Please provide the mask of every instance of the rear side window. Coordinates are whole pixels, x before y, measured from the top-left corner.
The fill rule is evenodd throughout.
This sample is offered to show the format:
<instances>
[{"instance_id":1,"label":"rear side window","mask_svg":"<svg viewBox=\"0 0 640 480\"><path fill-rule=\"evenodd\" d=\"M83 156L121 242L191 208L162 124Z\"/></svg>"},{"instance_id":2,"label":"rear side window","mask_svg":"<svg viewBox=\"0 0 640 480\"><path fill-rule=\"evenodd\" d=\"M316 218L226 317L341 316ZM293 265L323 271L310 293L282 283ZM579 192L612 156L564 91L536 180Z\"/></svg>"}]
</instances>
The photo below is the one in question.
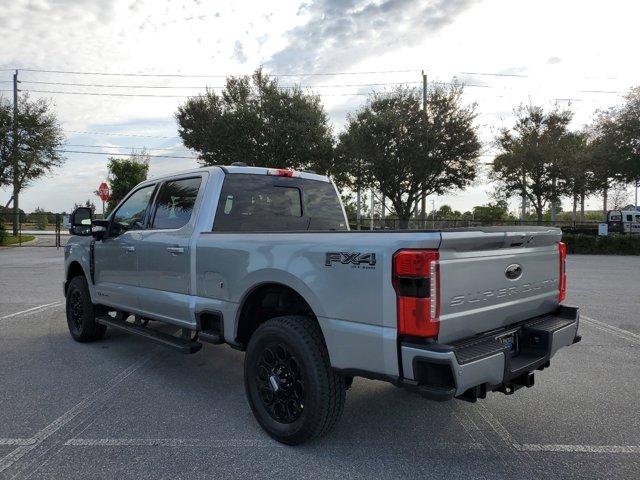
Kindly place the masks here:
<instances>
[{"instance_id":1,"label":"rear side window","mask_svg":"<svg viewBox=\"0 0 640 480\"><path fill-rule=\"evenodd\" d=\"M332 184L325 182L295 178L264 175L238 174L226 174L214 221L214 231L293 231L346 229L343 213Z\"/></svg>"},{"instance_id":2,"label":"rear side window","mask_svg":"<svg viewBox=\"0 0 640 480\"><path fill-rule=\"evenodd\" d=\"M335 189L331 183L307 180L303 186L304 209L309 219L309 230L346 230L346 226L342 209Z\"/></svg>"},{"instance_id":3,"label":"rear side window","mask_svg":"<svg viewBox=\"0 0 640 480\"><path fill-rule=\"evenodd\" d=\"M159 191L155 206L155 213L153 219L152 228L157 229L177 229L182 227L188 223L191 217L202 178L195 178L183 179L165 182Z\"/></svg>"}]
</instances>

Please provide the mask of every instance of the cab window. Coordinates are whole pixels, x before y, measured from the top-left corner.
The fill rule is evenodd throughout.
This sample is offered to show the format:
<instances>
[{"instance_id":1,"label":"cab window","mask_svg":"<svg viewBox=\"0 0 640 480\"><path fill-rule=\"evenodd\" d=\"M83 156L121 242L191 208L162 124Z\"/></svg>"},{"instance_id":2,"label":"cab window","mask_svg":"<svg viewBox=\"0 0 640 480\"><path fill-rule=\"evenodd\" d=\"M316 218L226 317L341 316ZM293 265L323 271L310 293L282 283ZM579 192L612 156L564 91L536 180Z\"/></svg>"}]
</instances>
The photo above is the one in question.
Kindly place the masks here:
<instances>
[{"instance_id":1,"label":"cab window","mask_svg":"<svg viewBox=\"0 0 640 480\"><path fill-rule=\"evenodd\" d=\"M152 195L154 191L155 185L148 185L137 190L115 211L112 217L112 228L114 233L118 235L129 230L144 229L144 220Z\"/></svg>"},{"instance_id":2,"label":"cab window","mask_svg":"<svg viewBox=\"0 0 640 480\"><path fill-rule=\"evenodd\" d=\"M300 178L285 178L277 176L248 174L226 174L214 222L214 231L297 231L320 230L347 230L344 215L335 190L332 183Z\"/></svg>"},{"instance_id":3,"label":"cab window","mask_svg":"<svg viewBox=\"0 0 640 480\"><path fill-rule=\"evenodd\" d=\"M155 210L151 227L155 229L177 229L182 227L190 221L201 182L201 177L169 181L164 183L161 187L155 203Z\"/></svg>"}]
</instances>

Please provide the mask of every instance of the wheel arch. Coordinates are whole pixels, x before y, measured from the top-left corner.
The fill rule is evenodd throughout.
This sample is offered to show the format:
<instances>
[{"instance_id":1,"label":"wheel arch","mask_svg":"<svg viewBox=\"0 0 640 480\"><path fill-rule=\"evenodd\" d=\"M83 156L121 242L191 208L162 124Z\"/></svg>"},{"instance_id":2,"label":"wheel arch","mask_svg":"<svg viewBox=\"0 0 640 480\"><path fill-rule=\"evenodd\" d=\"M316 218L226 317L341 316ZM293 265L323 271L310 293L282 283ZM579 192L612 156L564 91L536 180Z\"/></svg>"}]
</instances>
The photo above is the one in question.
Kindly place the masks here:
<instances>
[{"instance_id":1,"label":"wheel arch","mask_svg":"<svg viewBox=\"0 0 640 480\"><path fill-rule=\"evenodd\" d=\"M72 279L77 276L83 276L86 278L88 278L80 262L74 259L69 265L67 269L67 272L65 280L65 294L69 284Z\"/></svg>"},{"instance_id":2,"label":"wheel arch","mask_svg":"<svg viewBox=\"0 0 640 480\"><path fill-rule=\"evenodd\" d=\"M234 340L241 348L245 349L253 333L261 324L272 318L288 315L303 315L311 318L317 322L317 313L311 304L299 290L282 282L270 281L263 281L253 285L245 291L239 303L236 315L234 333Z\"/></svg>"}]
</instances>

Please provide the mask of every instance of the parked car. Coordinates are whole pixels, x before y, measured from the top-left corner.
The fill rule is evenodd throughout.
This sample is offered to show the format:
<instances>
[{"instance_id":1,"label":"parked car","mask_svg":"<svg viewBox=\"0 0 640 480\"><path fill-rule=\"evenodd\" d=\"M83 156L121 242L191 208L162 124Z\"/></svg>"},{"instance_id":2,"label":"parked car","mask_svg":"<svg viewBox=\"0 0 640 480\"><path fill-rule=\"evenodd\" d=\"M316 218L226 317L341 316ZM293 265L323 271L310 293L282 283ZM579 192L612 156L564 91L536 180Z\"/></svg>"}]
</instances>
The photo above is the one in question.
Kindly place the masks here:
<instances>
[{"instance_id":1,"label":"parked car","mask_svg":"<svg viewBox=\"0 0 640 480\"><path fill-rule=\"evenodd\" d=\"M330 431L343 411L346 393L354 376L383 380L436 400L460 399L474 401L496 391L508 394L534 384L534 371L546 368L559 349L578 341L578 308L562 304L566 296L565 249L559 229L543 227L498 227L424 231L350 231L336 188L326 176L296 171L238 166L218 166L198 169L146 181L136 186L105 220L91 220L91 209L77 208L70 218L72 236L65 248L65 291L69 331L78 342L100 340L108 327L124 330L187 353L196 353L205 341L245 351L244 380L248 402L260 425L273 437L286 444L299 444ZM149 325L149 320L177 326L175 336Z\"/></svg>"}]
</instances>

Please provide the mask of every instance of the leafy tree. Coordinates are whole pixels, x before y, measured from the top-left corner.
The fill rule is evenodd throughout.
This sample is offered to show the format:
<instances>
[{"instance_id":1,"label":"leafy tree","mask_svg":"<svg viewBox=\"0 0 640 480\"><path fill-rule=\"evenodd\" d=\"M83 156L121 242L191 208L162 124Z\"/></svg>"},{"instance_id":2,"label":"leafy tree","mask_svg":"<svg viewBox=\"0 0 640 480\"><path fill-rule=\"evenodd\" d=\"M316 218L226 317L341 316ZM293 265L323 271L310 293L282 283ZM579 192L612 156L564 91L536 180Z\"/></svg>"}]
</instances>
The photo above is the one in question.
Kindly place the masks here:
<instances>
[{"instance_id":1,"label":"leafy tree","mask_svg":"<svg viewBox=\"0 0 640 480\"><path fill-rule=\"evenodd\" d=\"M461 219L462 213L456 210L455 211L448 205L444 204L437 210L435 214L437 219L446 220L454 220Z\"/></svg>"},{"instance_id":2,"label":"leafy tree","mask_svg":"<svg viewBox=\"0 0 640 480\"><path fill-rule=\"evenodd\" d=\"M108 164L109 176L108 178L110 186L111 194L107 207L108 211L112 211L131 189L141 182L147 179L150 158L144 150L139 153L132 152L129 158L110 158Z\"/></svg>"},{"instance_id":3,"label":"leafy tree","mask_svg":"<svg viewBox=\"0 0 640 480\"><path fill-rule=\"evenodd\" d=\"M611 206L611 210L621 210L632 203L632 198L628 190L628 186L625 184L617 184L612 187L610 194Z\"/></svg>"},{"instance_id":4,"label":"leafy tree","mask_svg":"<svg viewBox=\"0 0 640 480\"><path fill-rule=\"evenodd\" d=\"M496 202L481 206L475 206L473 209L473 219L484 224L492 224L515 220L515 217L509 214L508 209L508 203L504 200L499 200Z\"/></svg>"},{"instance_id":5,"label":"leafy tree","mask_svg":"<svg viewBox=\"0 0 640 480\"><path fill-rule=\"evenodd\" d=\"M640 181L640 87L633 87L625 97L625 104L613 108L601 116L596 127L599 131L599 136L605 144L614 160L614 164L619 168L618 173L623 182L632 183Z\"/></svg>"},{"instance_id":6,"label":"leafy tree","mask_svg":"<svg viewBox=\"0 0 640 480\"><path fill-rule=\"evenodd\" d=\"M623 160L616 146L618 135L616 120L613 109L605 112L599 112L594 123L589 130L590 140L588 153L589 157L590 167L593 173L593 189L602 193L603 201L603 218L606 218L608 207L608 194L610 190L626 180L624 172Z\"/></svg>"},{"instance_id":7,"label":"leafy tree","mask_svg":"<svg viewBox=\"0 0 640 480\"><path fill-rule=\"evenodd\" d=\"M573 206L571 218L574 222L577 218L577 211L578 203L580 206L580 222L584 219L585 198L597 191L601 188L601 183L595 172L594 165L593 148L589 141L589 135L587 131L581 132L569 132L566 139L567 153L563 158L562 171L567 193L571 197Z\"/></svg>"},{"instance_id":8,"label":"leafy tree","mask_svg":"<svg viewBox=\"0 0 640 480\"><path fill-rule=\"evenodd\" d=\"M603 211L606 216L608 192L612 188L616 188L623 184L640 182L640 87L635 87L626 95L624 104L599 113L591 130L592 139L591 148L594 173L599 183L599 188L603 194Z\"/></svg>"},{"instance_id":9,"label":"leafy tree","mask_svg":"<svg viewBox=\"0 0 640 480\"><path fill-rule=\"evenodd\" d=\"M37 230L46 230L48 223L48 217L47 213L43 208L38 207L34 210L33 219L34 223Z\"/></svg>"},{"instance_id":10,"label":"leafy tree","mask_svg":"<svg viewBox=\"0 0 640 480\"><path fill-rule=\"evenodd\" d=\"M327 117L318 96L308 94L298 87L284 89L279 86L277 81L258 69L252 76L234 77L227 78L225 89L219 94L209 89L205 94L190 98L185 104L180 106L175 116L179 126L178 132L186 146L199 152L200 162L205 165L226 164L240 161L252 166L306 168L325 170L332 156L333 140Z\"/></svg>"},{"instance_id":11,"label":"leafy tree","mask_svg":"<svg viewBox=\"0 0 640 480\"><path fill-rule=\"evenodd\" d=\"M341 197L342 201L348 220L355 221L357 217L357 210L356 197L354 193L350 190L346 190L341 193ZM370 202L366 194L363 194L361 198L361 206L360 211L362 218L370 217L371 214L369 206Z\"/></svg>"},{"instance_id":12,"label":"leafy tree","mask_svg":"<svg viewBox=\"0 0 640 480\"><path fill-rule=\"evenodd\" d=\"M515 109L516 121L513 129L502 129L495 142L502 152L494 159L493 172L499 182L498 191L507 197L524 194L535 208L537 221L542 221L544 210L548 205L557 204L563 194L567 192L567 177L565 167L573 154L574 139L567 128L573 116L570 111L556 108L547 113L539 106L521 106Z\"/></svg>"},{"instance_id":13,"label":"leafy tree","mask_svg":"<svg viewBox=\"0 0 640 480\"><path fill-rule=\"evenodd\" d=\"M458 85L447 89L438 87L431 90L428 95L426 111L421 108L421 94L417 90L400 87L386 94L372 94L364 108L348 118L346 129L340 135L335 160L329 170L340 184L351 188L365 186L373 187L388 199L399 219L400 228L406 228L421 195L442 194L452 190L466 187L476 177L476 160L480 150L480 144L473 122L476 116L474 106L466 107L461 105L462 90Z\"/></svg>"},{"instance_id":14,"label":"leafy tree","mask_svg":"<svg viewBox=\"0 0 640 480\"><path fill-rule=\"evenodd\" d=\"M54 168L62 165L64 160L59 151L65 140L60 126L50 104L46 100L42 99L31 101L27 95L22 95L18 103L17 126L17 136L14 136L13 123L13 104L0 98L0 187L12 185L13 194L6 206L13 202L13 225L14 235L18 234L19 193L33 181L47 174Z\"/></svg>"},{"instance_id":15,"label":"leafy tree","mask_svg":"<svg viewBox=\"0 0 640 480\"><path fill-rule=\"evenodd\" d=\"M74 210L77 208L82 207L86 207L91 208L92 213L95 213L96 207L94 202L89 199L88 198L84 204L80 203L74 203Z\"/></svg>"}]
</instances>

